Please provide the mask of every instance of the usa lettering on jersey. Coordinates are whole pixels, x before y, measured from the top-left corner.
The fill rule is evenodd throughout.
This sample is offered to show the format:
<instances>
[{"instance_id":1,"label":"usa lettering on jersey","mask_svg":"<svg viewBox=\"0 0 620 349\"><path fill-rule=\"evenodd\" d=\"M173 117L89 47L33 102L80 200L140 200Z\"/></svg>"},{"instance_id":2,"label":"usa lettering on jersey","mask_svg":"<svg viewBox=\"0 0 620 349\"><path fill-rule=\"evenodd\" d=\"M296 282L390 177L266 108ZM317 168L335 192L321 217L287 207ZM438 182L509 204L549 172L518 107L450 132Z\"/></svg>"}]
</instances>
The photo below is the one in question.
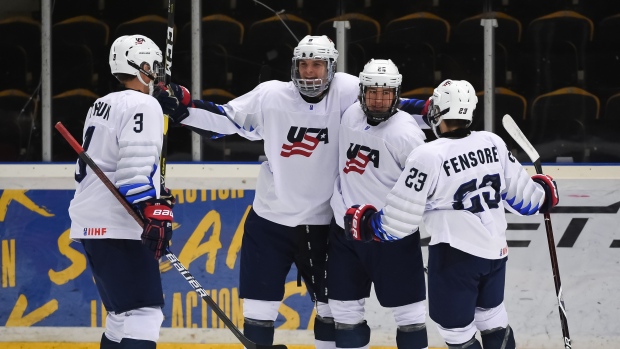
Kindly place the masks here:
<instances>
[{"instance_id":1,"label":"usa lettering on jersey","mask_svg":"<svg viewBox=\"0 0 620 349\"><path fill-rule=\"evenodd\" d=\"M288 133L287 139L291 144L283 144L281 153L279 154L283 157L289 157L295 155L299 155L309 157L317 147L320 142L325 144L329 143L328 131L327 127L323 129L319 128L310 128L291 126Z\"/></svg>"},{"instance_id":2,"label":"usa lettering on jersey","mask_svg":"<svg viewBox=\"0 0 620 349\"><path fill-rule=\"evenodd\" d=\"M347 152L347 161L343 170L346 175L350 172L355 172L361 174L365 172L366 167L368 163L372 163L375 168L379 168L379 151L371 148L367 146L351 143Z\"/></svg>"}]
</instances>

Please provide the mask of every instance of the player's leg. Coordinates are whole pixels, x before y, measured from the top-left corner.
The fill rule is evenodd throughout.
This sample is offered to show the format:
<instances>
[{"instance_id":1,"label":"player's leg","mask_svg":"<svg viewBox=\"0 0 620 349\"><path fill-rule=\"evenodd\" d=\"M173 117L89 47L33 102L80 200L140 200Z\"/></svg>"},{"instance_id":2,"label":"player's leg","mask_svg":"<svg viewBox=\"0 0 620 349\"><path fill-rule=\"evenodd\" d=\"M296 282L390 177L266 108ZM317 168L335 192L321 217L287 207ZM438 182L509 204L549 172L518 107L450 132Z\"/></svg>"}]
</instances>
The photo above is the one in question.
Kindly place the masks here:
<instances>
[{"instance_id":1,"label":"player's leg","mask_svg":"<svg viewBox=\"0 0 620 349\"><path fill-rule=\"evenodd\" d=\"M391 308L397 325L396 340L398 349L420 349L428 347L426 324L426 307L424 301L426 297L426 292L423 259L420 243L420 236L419 232L395 242L376 244L365 244L371 248L364 259L366 268L371 271L372 278L379 303L385 307Z\"/></svg>"},{"instance_id":2,"label":"player's leg","mask_svg":"<svg viewBox=\"0 0 620 349\"><path fill-rule=\"evenodd\" d=\"M298 249L295 228L283 226L269 221L257 215L252 209L246 219L240 255L240 298L244 298L244 335L255 343L263 345L272 345L275 331L274 324L277 317L280 303L284 296L286 277L293 263L295 254Z\"/></svg>"},{"instance_id":3,"label":"player's leg","mask_svg":"<svg viewBox=\"0 0 620 349\"><path fill-rule=\"evenodd\" d=\"M428 286L429 316L434 320L441 335L447 344L449 349L465 348L470 349L483 349L475 336L477 331L474 321L474 316L478 291L477 276L486 264L487 271L489 267L484 259L473 256L456 249L445 243L429 245L428 272Z\"/></svg>"},{"instance_id":4,"label":"player's leg","mask_svg":"<svg viewBox=\"0 0 620 349\"><path fill-rule=\"evenodd\" d=\"M329 304L335 319L335 342L337 348L368 348L370 340L370 329L364 318L364 311L365 298L370 297L371 280L360 260L358 249L367 248L366 244L346 240L343 230L332 220L330 231L328 268L327 275Z\"/></svg>"},{"instance_id":5,"label":"player's leg","mask_svg":"<svg viewBox=\"0 0 620 349\"><path fill-rule=\"evenodd\" d=\"M83 243L92 272L98 289L108 313L106 320L106 330L101 341L101 348L129 348L134 349L155 348L163 318L161 308L164 302L158 261L153 258L153 253L138 240L93 239L89 240L84 239Z\"/></svg>"},{"instance_id":6,"label":"player's leg","mask_svg":"<svg viewBox=\"0 0 620 349\"><path fill-rule=\"evenodd\" d=\"M482 344L485 349L514 349L516 346L513 332L508 323L508 316L503 301L504 297L505 275L507 258L492 261L492 265L491 272L481 277L480 286L480 291L475 314L475 324L477 328L481 333Z\"/></svg>"}]
</instances>

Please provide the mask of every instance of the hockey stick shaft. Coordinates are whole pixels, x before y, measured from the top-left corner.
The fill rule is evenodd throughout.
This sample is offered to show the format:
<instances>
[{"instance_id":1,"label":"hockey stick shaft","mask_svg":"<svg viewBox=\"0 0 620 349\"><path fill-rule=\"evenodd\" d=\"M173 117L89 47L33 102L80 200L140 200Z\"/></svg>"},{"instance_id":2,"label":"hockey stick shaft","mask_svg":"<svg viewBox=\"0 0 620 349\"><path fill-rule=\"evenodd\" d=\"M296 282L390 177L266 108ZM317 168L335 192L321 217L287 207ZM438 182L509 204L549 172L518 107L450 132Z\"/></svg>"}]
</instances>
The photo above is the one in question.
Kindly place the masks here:
<instances>
[{"instance_id":1,"label":"hockey stick shaft","mask_svg":"<svg viewBox=\"0 0 620 349\"><path fill-rule=\"evenodd\" d=\"M165 256L175 268L188 282L201 297L212 309L216 314L247 349L287 349L286 345L275 345L271 346L259 345L253 342L243 335L243 334L228 317L187 269L182 264L174 254L168 249ZM68 131L60 121L54 126L70 145L78 154L78 155L91 169L138 224L143 228L145 224L141 217L137 214L110 180L90 157L83 148Z\"/></svg>"},{"instance_id":2,"label":"hockey stick shaft","mask_svg":"<svg viewBox=\"0 0 620 349\"><path fill-rule=\"evenodd\" d=\"M166 40L166 47L164 59L164 85L166 86L170 83L171 79L172 56L173 52L174 34L175 0L169 0L168 5L168 18ZM164 115L164 127L162 147L160 158L160 181L162 193L165 189L166 163L167 155L168 133L169 125L169 119L168 115Z\"/></svg>"},{"instance_id":3,"label":"hockey stick shaft","mask_svg":"<svg viewBox=\"0 0 620 349\"><path fill-rule=\"evenodd\" d=\"M69 132L60 121L55 126L55 127L69 144L78 154L79 158L86 163L109 190L138 224L143 228L144 226L144 222L133 209L114 185L98 166L90 157L83 148Z\"/></svg>"},{"instance_id":4,"label":"hockey stick shaft","mask_svg":"<svg viewBox=\"0 0 620 349\"><path fill-rule=\"evenodd\" d=\"M562 291L562 287L553 234L553 231L549 211L544 214L544 219L552 270L553 274L557 300L558 300L559 312L560 317L565 349L572 349L571 343ZM539 155L531 143L525 136L510 115L506 114L503 118L502 122L506 130L522 149L527 153L534 165L537 174L543 173Z\"/></svg>"}]
</instances>

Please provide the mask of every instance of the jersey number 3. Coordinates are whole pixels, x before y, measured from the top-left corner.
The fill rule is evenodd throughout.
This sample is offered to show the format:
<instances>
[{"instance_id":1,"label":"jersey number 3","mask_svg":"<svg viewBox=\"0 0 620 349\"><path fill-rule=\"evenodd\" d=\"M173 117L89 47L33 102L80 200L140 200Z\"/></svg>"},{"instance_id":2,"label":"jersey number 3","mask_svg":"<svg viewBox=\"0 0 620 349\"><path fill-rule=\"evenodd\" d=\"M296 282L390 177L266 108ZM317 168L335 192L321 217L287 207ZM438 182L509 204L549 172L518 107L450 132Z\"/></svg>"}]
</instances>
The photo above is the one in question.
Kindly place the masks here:
<instances>
[{"instance_id":1,"label":"jersey number 3","mask_svg":"<svg viewBox=\"0 0 620 349\"><path fill-rule=\"evenodd\" d=\"M74 177L76 182L80 183L84 179L86 175L86 164L80 157L78 160L78 172L76 172ZM84 151L87 151L89 147L95 128L95 126L91 126L87 128L84 136L83 147Z\"/></svg>"},{"instance_id":2,"label":"jersey number 3","mask_svg":"<svg viewBox=\"0 0 620 349\"><path fill-rule=\"evenodd\" d=\"M479 187L477 184L477 179L475 178L461 185L454 194L453 208L456 210L467 210L473 213L478 213L484 211L484 208L481 202L480 194L473 195L468 199L471 203L470 207L465 208L464 201L469 193L471 193L481 189L487 189L486 190L482 192L482 197L487 205L490 209L498 208L500 200L501 179L499 174L493 174L489 175L485 175ZM488 190L487 186L491 187L493 190ZM495 193L491 198L493 192Z\"/></svg>"}]
</instances>

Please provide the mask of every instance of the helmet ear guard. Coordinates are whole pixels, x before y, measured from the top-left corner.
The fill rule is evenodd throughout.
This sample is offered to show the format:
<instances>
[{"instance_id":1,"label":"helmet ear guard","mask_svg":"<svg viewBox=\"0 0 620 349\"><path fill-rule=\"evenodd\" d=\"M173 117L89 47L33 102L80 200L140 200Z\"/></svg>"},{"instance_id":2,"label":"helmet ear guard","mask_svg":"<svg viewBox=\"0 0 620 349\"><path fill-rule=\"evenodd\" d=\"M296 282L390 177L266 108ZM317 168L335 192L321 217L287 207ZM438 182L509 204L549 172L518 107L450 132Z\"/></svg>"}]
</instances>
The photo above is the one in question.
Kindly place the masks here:
<instances>
[{"instance_id":1,"label":"helmet ear guard","mask_svg":"<svg viewBox=\"0 0 620 349\"><path fill-rule=\"evenodd\" d=\"M378 123L385 121L397 112L397 106L398 108L402 81L402 76L399 72L397 67L391 60L377 59L371 59L364 67L363 71L359 74L360 84L360 96L359 98L362 109L369 120ZM392 89L393 93L392 100L388 108L384 111L373 111L368 108L366 97L366 93L369 87L388 89Z\"/></svg>"}]
</instances>

